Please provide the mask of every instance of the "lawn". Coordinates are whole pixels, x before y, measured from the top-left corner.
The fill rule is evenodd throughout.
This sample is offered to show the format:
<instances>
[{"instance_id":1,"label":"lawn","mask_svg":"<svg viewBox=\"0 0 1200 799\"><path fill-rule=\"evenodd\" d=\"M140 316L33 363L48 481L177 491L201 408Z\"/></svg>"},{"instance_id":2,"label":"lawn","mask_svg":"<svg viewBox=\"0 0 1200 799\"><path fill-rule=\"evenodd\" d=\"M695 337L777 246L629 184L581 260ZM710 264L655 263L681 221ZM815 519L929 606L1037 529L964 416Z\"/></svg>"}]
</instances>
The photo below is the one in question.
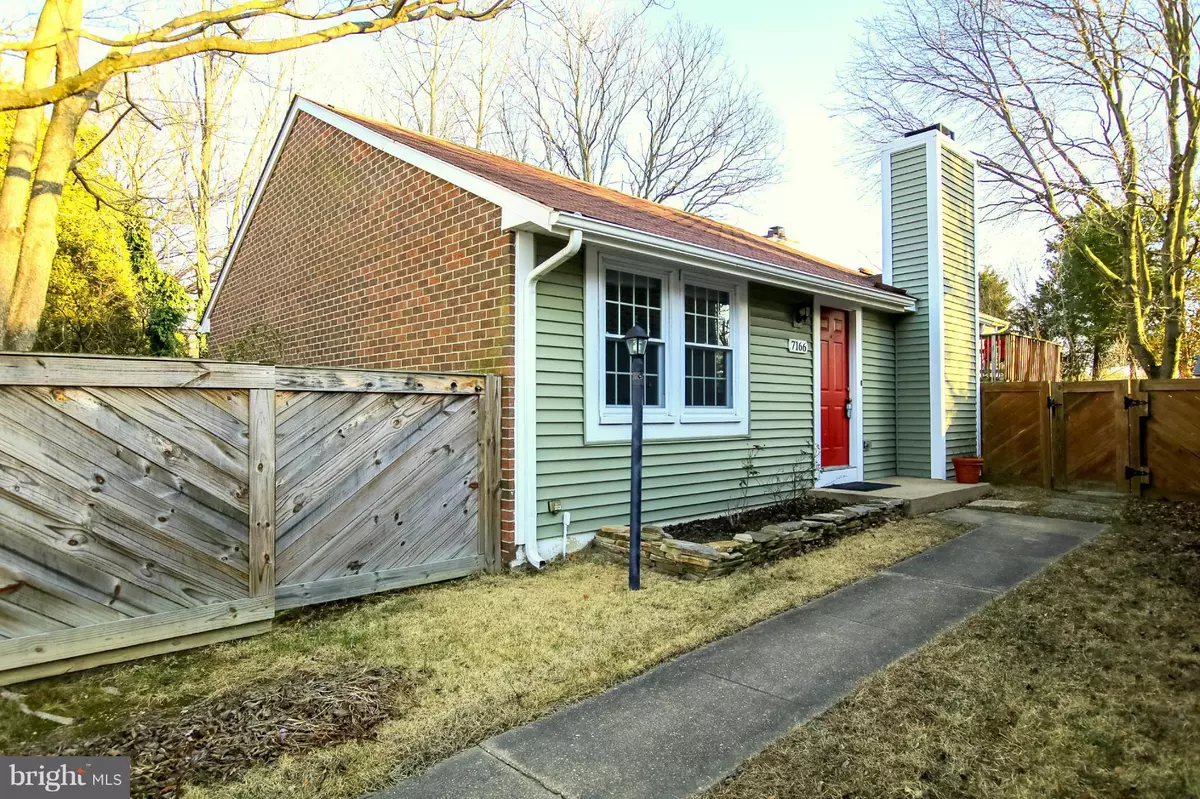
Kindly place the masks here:
<instances>
[{"instance_id":1,"label":"lawn","mask_svg":"<svg viewBox=\"0 0 1200 799\"><path fill-rule=\"evenodd\" d=\"M354 796L421 769L476 742L641 673L657 663L818 596L959 534L961 528L925 518L892 522L805 555L698 585L651 573L643 575L644 591L629 594L622 566L590 561L555 566L538 575L492 575L296 612L278 622L272 632L262 637L11 688L30 709L77 719L65 726L20 713L16 698L0 699L0 753L135 754L135 795L158 796L180 790L188 797L256 799Z\"/></svg>"},{"instance_id":2,"label":"lawn","mask_svg":"<svg viewBox=\"0 0 1200 799\"><path fill-rule=\"evenodd\" d=\"M1111 530L922 649L871 678L852 696L743 765L733 777L710 793L709 799L858 797L943 798L1140 797L1170 799L1200 796L1200 507L1139 503Z\"/></svg>"}]
</instances>

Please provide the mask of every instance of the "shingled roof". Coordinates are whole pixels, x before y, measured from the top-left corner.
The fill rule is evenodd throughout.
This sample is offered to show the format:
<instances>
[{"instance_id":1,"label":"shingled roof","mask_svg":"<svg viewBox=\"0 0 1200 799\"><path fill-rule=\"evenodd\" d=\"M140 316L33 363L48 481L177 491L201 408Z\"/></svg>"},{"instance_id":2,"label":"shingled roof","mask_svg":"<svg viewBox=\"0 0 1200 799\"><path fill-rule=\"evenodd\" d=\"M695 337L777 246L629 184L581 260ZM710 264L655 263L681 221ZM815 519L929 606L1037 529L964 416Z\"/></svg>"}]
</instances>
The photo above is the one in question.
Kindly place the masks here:
<instances>
[{"instance_id":1,"label":"shingled roof","mask_svg":"<svg viewBox=\"0 0 1200 799\"><path fill-rule=\"evenodd\" d=\"M454 166L560 212L569 213L780 267L865 288L886 289L901 295L905 292L882 283L882 279L808 254L733 226L604 187L567 177L524 163L429 136L328 105L314 103L387 138Z\"/></svg>"}]
</instances>

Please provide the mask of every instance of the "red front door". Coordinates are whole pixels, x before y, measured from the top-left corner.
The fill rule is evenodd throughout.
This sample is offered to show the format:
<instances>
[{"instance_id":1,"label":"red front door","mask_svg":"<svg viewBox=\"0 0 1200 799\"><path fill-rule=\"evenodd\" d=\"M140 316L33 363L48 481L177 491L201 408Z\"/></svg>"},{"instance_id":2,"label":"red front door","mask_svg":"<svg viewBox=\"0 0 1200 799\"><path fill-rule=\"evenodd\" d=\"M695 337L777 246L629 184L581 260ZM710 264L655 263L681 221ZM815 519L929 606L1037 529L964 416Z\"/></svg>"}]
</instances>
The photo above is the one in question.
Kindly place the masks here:
<instances>
[{"instance_id":1,"label":"red front door","mask_svg":"<svg viewBox=\"0 0 1200 799\"><path fill-rule=\"evenodd\" d=\"M821 466L827 470L850 466L850 420L846 412L850 398L849 356L847 335L848 311L824 308L821 312L820 360L821 366L820 412L821 424Z\"/></svg>"}]
</instances>

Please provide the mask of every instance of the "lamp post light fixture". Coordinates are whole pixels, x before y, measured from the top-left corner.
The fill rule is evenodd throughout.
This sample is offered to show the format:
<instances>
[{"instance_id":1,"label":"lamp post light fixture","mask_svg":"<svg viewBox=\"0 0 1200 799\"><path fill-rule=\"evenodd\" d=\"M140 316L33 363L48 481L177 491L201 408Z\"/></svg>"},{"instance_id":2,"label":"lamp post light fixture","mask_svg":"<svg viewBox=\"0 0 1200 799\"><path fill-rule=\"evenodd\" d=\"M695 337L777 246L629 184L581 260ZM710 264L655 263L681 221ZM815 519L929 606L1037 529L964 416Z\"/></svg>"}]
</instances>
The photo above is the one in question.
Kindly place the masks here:
<instances>
[{"instance_id":1,"label":"lamp post light fixture","mask_svg":"<svg viewBox=\"0 0 1200 799\"><path fill-rule=\"evenodd\" d=\"M631 398L631 461L629 587L631 591L640 590L641 498L643 427L643 409L645 393L645 357L648 341L648 333L636 324L625 333L624 340L630 358Z\"/></svg>"}]
</instances>

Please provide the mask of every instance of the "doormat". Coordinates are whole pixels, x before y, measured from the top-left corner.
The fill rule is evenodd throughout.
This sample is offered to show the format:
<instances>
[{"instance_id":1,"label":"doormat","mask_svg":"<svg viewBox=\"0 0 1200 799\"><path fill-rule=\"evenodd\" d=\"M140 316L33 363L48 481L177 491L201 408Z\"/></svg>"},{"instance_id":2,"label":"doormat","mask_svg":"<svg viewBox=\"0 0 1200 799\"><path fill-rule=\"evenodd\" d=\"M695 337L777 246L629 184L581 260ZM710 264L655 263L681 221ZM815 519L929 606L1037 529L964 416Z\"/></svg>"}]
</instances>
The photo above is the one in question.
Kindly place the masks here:
<instances>
[{"instance_id":1,"label":"doormat","mask_svg":"<svg viewBox=\"0 0 1200 799\"><path fill-rule=\"evenodd\" d=\"M862 482L853 482L834 484L827 487L834 489L864 492L869 492L889 488L897 487L897 484L892 484L864 481Z\"/></svg>"}]
</instances>

